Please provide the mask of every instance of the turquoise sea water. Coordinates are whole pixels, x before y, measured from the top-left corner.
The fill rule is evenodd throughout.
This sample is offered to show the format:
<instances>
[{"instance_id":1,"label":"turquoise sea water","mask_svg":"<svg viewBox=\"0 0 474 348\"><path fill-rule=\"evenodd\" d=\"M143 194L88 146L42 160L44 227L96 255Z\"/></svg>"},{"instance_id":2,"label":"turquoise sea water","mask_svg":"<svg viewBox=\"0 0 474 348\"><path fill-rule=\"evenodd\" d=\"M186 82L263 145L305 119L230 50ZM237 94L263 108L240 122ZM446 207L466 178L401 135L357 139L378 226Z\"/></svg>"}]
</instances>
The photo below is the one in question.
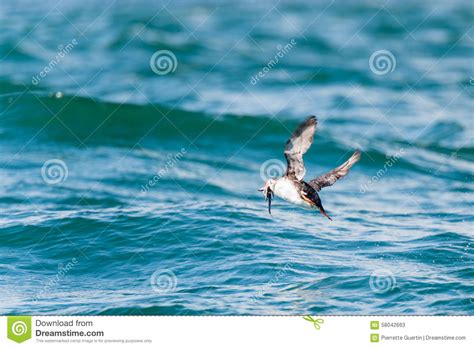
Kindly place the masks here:
<instances>
[{"instance_id":1,"label":"turquoise sea water","mask_svg":"<svg viewBox=\"0 0 474 348\"><path fill-rule=\"evenodd\" d=\"M471 1L357 1L203 2L93 1L1 1L0 10L0 313L65 314L166 314L170 315L291 314L474 314L473 142L473 6ZM271 217L258 189L266 177L282 172L284 142L300 121L311 114L318 115L319 125L314 145L306 155L307 180L337 166L359 147L363 157L346 178L321 192L323 204L334 221L275 199ZM158 62L157 52L167 51L170 61Z\"/></svg>"}]
</instances>

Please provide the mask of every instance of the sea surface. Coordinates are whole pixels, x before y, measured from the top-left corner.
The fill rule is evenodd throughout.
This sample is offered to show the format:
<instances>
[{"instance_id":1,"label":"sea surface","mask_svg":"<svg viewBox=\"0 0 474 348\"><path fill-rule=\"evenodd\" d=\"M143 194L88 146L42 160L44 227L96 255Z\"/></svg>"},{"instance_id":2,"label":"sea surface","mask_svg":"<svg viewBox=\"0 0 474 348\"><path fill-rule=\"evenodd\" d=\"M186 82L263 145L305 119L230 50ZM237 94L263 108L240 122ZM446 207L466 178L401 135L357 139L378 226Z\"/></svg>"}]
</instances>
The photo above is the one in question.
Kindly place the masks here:
<instances>
[{"instance_id":1,"label":"sea surface","mask_svg":"<svg viewBox=\"0 0 474 348\"><path fill-rule=\"evenodd\" d=\"M142 1L0 1L0 314L201 315L400 314L415 315L474 314L474 247L473 210L474 130L473 1ZM309 115L317 115L319 122L313 146L304 157L308 181L342 163L358 148L363 156L346 178L321 191L322 202L333 222L314 211L306 211L275 198L270 216L259 189L266 179L284 173L283 147L293 129Z\"/></svg>"}]
</instances>

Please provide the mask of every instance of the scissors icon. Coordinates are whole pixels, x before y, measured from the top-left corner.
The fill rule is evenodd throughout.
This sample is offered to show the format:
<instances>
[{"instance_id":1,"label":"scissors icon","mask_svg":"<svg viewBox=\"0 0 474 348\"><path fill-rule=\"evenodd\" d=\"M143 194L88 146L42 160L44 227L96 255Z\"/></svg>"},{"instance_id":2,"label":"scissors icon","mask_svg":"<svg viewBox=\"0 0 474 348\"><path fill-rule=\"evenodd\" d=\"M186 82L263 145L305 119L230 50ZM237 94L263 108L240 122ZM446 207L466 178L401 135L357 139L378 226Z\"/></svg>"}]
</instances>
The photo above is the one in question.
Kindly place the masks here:
<instances>
[{"instance_id":1,"label":"scissors icon","mask_svg":"<svg viewBox=\"0 0 474 348\"><path fill-rule=\"evenodd\" d=\"M311 316L307 315L308 316L304 316L303 319L308 321L312 322L315 328L315 329L319 330L321 327L321 325L319 325L324 323L324 320L319 318L317 319L312 318Z\"/></svg>"}]
</instances>

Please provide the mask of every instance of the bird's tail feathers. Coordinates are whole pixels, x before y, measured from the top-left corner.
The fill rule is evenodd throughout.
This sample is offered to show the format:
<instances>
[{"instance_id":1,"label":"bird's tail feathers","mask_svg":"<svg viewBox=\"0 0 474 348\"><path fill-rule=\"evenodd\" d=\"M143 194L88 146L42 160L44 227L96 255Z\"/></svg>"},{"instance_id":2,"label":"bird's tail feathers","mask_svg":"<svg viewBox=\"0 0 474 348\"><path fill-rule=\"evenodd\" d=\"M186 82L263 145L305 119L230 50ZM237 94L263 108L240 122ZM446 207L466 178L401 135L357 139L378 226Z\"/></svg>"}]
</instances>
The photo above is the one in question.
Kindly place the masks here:
<instances>
[{"instance_id":1,"label":"bird's tail feathers","mask_svg":"<svg viewBox=\"0 0 474 348\"><path fill-rule=\"evenodd\" d=\"M321 213L330 220L332 221L332 219L325 211L322 205L319 205L318 208Z\"/></svg>"}]
</instances>

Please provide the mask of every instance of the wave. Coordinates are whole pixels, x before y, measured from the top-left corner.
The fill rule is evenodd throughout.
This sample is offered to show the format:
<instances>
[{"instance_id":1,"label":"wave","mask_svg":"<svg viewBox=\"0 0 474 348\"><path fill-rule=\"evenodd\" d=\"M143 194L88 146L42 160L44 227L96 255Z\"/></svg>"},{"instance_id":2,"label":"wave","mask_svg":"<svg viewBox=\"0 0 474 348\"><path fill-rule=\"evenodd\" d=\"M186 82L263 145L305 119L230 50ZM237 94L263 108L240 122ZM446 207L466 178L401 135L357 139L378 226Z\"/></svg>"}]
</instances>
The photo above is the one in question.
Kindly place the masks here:
<instances>
[{"instance_id":1,"label":"wave","mask_svg":"<svg viewBox=\"0 0 474 348\"><path fill-rule=\"evenodd\" d=\"M157 104L138 104L109 102L87 97L57 94L35 91L28 93L15 93L0 96L0 104L4 106L0 119L0 130L4 141L19 144L63 145L84 148L100 146L155 149L156 148L168 150L184 147L196 147L206 152L206 158L200 160L207 162L211 153L215 154L218 162L223 149L238 149L244 146L254 152L258 158L274 157L297 124L299 120L278 118L264 115L213 114L186 110L181 107L173 107ZM409 143L400 139L384 139L375 134L370 143L364 143L362 164L378 170L388 162L393 162L393 158L402 147L405 152L396 158L396 170L407 170L430 176L434 168L438 175L456 178L471 175L468 162L473 158L474 150L468 144L456 149L456 157L452 156L454 147L433 140L435 130L445 133L447 128L464 131L459 124L450 123L433 126L428 132L431 136L432 143L424 136L419 143ZM318 132L315 152L328 155L317 156L318 163L332 165L335 158L343 158L357 147L350 139L356 139L365 129L364 123L355 123L348 128L347 119L334 117L322 126L327 128ZM448 162L454 173L438 170Z\"/></svg>"},{"instance_id":2,"label":"wave","mask_svg":"<svg viewBox=\"0 0 474 348\"><path fill-rule=\"evenodd\" d=\"M226 114L218 115L201 112L188 111L180 107L172 107L156 104L137 104L109 102L91 98L65 95L49 95L43 92L20 94L16 97L0 95L0 102L6 106L0 117L0 125L4 140L24 143L26 138L41 144L67 144L73 146L130 146L152 144L166 145L166 143L179 142L207 147L222 147L232 143L241 146L245 144L249 147L264 150L273 145L279 149L299 122L295 120L284 120L265 115L246 115ZM319 135L319 144L335 151L347 152L351 149L335 141L329 136ZM15 103L9 103L8 99L14 99Z\"/></svg>"}]
</instances>

